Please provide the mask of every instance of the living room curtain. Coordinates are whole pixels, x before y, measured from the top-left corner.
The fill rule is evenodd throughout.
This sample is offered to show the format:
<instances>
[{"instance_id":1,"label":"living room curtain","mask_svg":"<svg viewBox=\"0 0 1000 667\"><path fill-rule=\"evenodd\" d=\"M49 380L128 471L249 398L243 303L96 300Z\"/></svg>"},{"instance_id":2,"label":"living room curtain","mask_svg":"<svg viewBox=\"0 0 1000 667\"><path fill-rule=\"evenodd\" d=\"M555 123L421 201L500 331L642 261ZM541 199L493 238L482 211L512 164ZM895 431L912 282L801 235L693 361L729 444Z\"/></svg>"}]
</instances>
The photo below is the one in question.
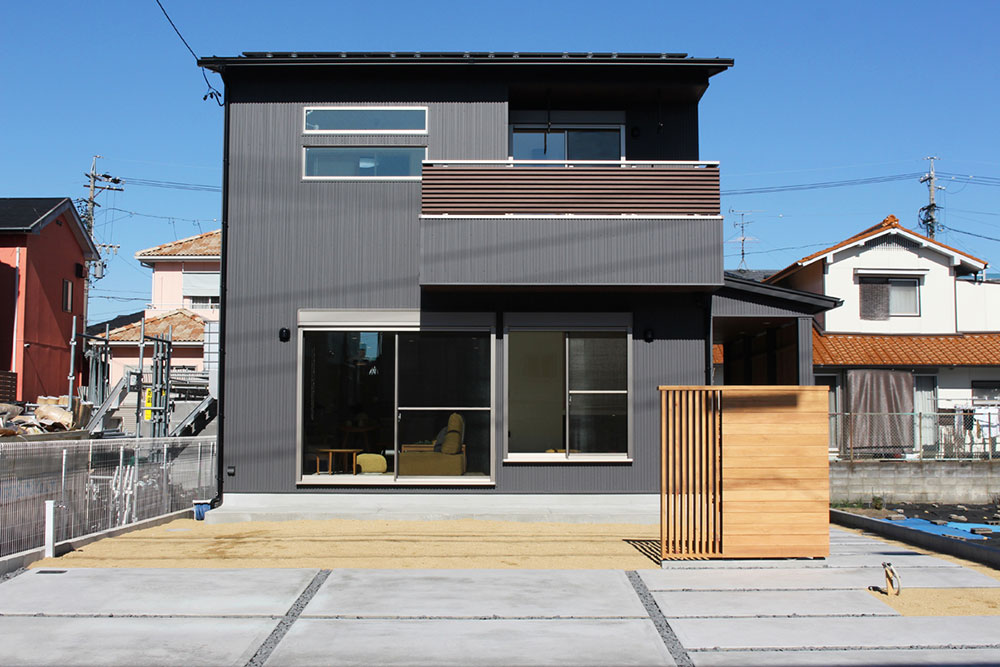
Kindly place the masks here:
<instances>
[{"instance_id":1,"label":"living room curtain","mask_svg":"<svg viewBox=\"0 0 1000 667\"><path fill-rule=\"evenodd\" d=\"M913 449L914 378L911 372L903 371L858 369L848 371L847 376L850 416L848 445L854 457L873 458L900 458Z\"/></svg>"}]
</instances>

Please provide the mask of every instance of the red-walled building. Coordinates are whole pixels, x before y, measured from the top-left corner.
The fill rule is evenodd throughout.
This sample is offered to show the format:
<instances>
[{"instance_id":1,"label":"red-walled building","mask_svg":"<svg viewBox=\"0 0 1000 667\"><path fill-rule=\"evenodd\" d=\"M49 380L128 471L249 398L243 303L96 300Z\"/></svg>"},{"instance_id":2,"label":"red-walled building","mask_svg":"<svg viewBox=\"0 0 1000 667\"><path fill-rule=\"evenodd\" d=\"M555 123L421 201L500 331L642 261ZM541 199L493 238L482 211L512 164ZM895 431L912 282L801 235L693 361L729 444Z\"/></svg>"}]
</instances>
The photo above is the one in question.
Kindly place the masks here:
<instances>
[{"instance_id":1,"label":"red-walled building","mask_svg":"<svg viewBox=\"0 0 1000 667\"><path fill-rule=\"evenodd\" d=\"M32 401L43 395L64 395L67 391L73 316L77 316L78 332L84 330L84 306L85 260L98 259L98 252L69 198L0 198L0 400L13 397L4 395L4 386L13 387L15 400ZM80 368L77 363L77 383Z\"/></svg>"}]
</instances>

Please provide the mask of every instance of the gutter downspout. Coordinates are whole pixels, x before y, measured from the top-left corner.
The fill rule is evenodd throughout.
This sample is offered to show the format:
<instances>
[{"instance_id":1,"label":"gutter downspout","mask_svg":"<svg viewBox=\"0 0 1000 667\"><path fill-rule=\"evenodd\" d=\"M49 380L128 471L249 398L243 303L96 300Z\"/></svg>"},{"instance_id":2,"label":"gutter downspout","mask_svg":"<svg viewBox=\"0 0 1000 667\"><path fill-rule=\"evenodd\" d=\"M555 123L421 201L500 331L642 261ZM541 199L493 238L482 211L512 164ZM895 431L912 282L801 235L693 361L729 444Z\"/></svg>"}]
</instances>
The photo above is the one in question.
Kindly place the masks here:
<instances>
[{"instance_id":1,"label":"gutter downspout","mask_svg":"<svg viewBox=\"0 0 1000 667\"><path fill-rule=\"evenodd\" d=\"M21 273L20 268L21 249L19 245L15 250L15 264L14 287L14 312L12 336L12 345L11 372L17 372L18 348L18 317Z\"/></svg>"},{"instance_id":2,"label":"gutter downspout","mask_svg":"<svg viewBox=\"0 0 1000 667\"><path fill-rule=\"evenodd\" d=\"M713 296L710 292L705 299L705 334L706 338L705 347L705 385L710 386L714 385L714 366L713 343L714 339L713 314L712 310L713 302Z\"/></svg>"},{"instance_id":3,"label":"gutter downspout","mask_svg":"<svg viewBox=\"0 0 1000 667\"><path fill-rule=\"evenodd\" d=\"M224 124L222 206L220 262L220 306L218 360L219 370L218 397L217 460L217 494L210 500L210 507L214 509L223 503L224 467L225 399L225 350L227 311L226 307L227 295L227 279L229 187L230 119L230 101L226 90L224 105ZM220 67L219 72L225 85L224 67Z\"/></svg>"}]
</instances>

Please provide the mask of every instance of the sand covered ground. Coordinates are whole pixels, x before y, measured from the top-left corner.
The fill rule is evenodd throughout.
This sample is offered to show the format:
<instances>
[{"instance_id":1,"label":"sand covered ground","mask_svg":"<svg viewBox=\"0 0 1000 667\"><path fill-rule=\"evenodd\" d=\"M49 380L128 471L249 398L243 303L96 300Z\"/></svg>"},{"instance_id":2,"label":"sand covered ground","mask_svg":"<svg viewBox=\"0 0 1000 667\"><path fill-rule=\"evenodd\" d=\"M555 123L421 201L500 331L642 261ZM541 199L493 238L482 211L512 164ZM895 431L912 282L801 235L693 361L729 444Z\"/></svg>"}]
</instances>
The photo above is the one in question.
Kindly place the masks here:
<instances>
[{"instance_id":1,"label":"sand covered ground","mask_svg":"<svg viewBox=\"0 0 1000 667\"><path fill-rule=\"evenodd\" d=\"M209 524L189 519L179 519L166 524L98 541L58 558L36 562L32 567L92 567L239 568L436 568L641 569L658 567L658 526L636 524L575 524L486 521L467 519L433 521L319 520Z\"/></svg>"}]
</instances>

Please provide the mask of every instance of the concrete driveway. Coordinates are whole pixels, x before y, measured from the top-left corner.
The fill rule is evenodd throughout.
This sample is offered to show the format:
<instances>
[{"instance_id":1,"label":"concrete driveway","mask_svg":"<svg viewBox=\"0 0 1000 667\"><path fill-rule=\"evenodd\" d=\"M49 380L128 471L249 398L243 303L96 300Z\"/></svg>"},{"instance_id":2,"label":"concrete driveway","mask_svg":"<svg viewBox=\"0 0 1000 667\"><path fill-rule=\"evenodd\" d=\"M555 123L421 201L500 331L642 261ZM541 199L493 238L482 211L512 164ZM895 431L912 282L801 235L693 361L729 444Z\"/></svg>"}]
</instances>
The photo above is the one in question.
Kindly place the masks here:
<instances>
[{"instance_id":1,"label":"concrete driveway","mask_svg":"<svg viewBox=\"0 0 1000 667\"><path fill-rule=\"evenodd\" d=\"M833 555L824 561L681 562L664 569L638 573L609 570L472 570L256 569L228 570L112 569L33 569L0 585L0 664L9 665L714 665L1000 664L1000 616L903 616L864 589L883 582L881 561L892 560L908 588L1000 588L1000 580L965 567L849 532L832 529Z\"/></svg>"}]
</instances>

